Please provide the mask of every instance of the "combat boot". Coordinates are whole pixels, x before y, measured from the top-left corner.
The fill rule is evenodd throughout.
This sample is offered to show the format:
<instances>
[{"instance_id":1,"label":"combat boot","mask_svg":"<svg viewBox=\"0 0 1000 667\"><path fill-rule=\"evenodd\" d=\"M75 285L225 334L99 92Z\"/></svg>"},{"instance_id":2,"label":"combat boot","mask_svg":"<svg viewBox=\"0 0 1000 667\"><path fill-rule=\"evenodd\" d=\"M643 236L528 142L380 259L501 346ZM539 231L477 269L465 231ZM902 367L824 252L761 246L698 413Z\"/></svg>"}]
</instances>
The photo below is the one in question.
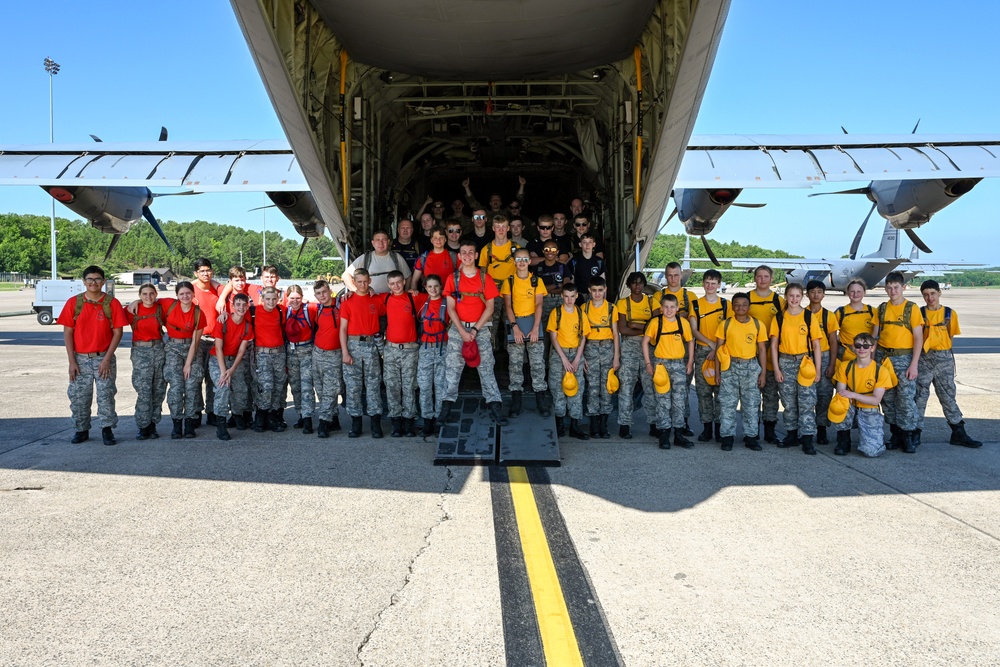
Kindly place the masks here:
<instances>
[{"instance_id":1,"label":"combat boot","mask_svg":"<svg viewBox=\"0 0 1000 667\"><path fill-rule=\"evenodd\" d=\"M275 415L277 419L277 421L281 423L282 429L280 430L284 431L287 427L287 423L285 422L283 417L285 408L281 407L275 411Z\"/></svg>"},{"instance_id":2,"label":"combat boot","mask_svg":"<svg viewBox=\"0 0 1000 667\"><path fill-rule=\"evenodd\" d=\"M658 445L659 449L671 449L671 429L657 429Z\"/></svg>"},{"instance_id":3,"label":"combat boot","mask_svg":"<svg viewBox=\"0 0 1000 667\"><path fill-rule=\"evenodd\" d=\"M102 427L102 440L104 445L108 446L112 446L117 444L117 442L111 427Z\"/></svg>"},{"instance_id":4,"label":"combat boot","mask_svg":"<svg viewBox=\"0 0 1000 667\"><path fill-rule=\"evenodd\" d=\"M964 419L957 424L950 425L952 432L950 440L950 444L972 448L979 448L984 444L980 441L975 440L966 434ZM916 444L919 445L919 436L918 434ZM919 434L919 430L915 432Z\"/></svg>"},{"instance_id":5,"label":"combat boot","mask_svg":"<svg viewBox=\"0 0 1000 667\"><path fill-rule=\"evenodd\" d=\"M903 453L913 454L917 452L917 447L913 435L913 431L900 430L901 438L902 446L901 446Z\"/></svg>"},{"instance_id":6,"label":"combat boot","mask_svg":"<svg viewBox=\"0 0 1000 667\"><path fill-rule=\"evenodd\" d=\"M313 420L311 416L303 418L302 433L308 435L313 433Z\"/></svg>"},{"instance_id":7,"label":"combat boot","mask_svg":"<svg viewBox=\"0 0 1000 667\"><path fill-rule=\"evenodd\" d=\"M514 417L520 414L522 410L522 397L523 393L520 391L511 391L511 400L509 412L509 417Z\"/></svg>"},{"instance_id":8,"label":"combat boot","mask_svg":"<svg viewBox=\"0 0 1000 667\"><path fill-rule=\"evenodd\" d=\"M217 436L218 440L227 441L231 440L231 437L228 431L227 426L226 420L221 418L217 418L216 422Z\"/></svg>"},{"instance_id":9,"label":"combat boot","mask_svg":"<svg viewBox=\"0 0 1000 667\"><path fill-rule=\"evenodd\" d=\"M721 433L721 422L714 422L714 437L715 441L720 442L722 438Z\"/></svg>"},{"instance_id":10,"label":"combat boot","mask_svg":"<svg viewBox=\"0 0 1000 667\"><path fill-rule=\"evenodd\" d=\"M147 436L152 439L158 439L159 435L156 428L156 422L151 422L147 428Z\"/></svg>"},{"instance_id":11,"label":"combat boot","mask_svg":"<svg viewBox=\"0 0 1000 667\"><path fill-rule=\"evenodd\" d=\"M454 402L450 400L442 400L441 410L438 416L438 421L442 423L446 423L452 409Z\"/></svg>"},{"instance_id":12,"label":"combat boot","mask_svg":"<svg viewBox=\"0 0 1000 667\"><path fill-rule=\"evenodd\" d=\"M172 430L170 435L171 439L179 439L183 438L183 420L179 419L172 419Z\"/></svg>"},{"instance_id":13,"label":"combat boot","mask_svg":"<svg viewBox=\"0 0 1000 667\"><path fill-rule=\"evenodd\" d=\"M205 424L209 426L216 426L216 415L211 412L206 412L205 419ZM201 426L200 422L197 426Z\"/></svg>"},{"instance_id":14,"label":"combat boot","mask_svg":"<svg viewBox=\"0 0 1000 667\"><path fill-rule=\"evenodd\" d=\"M303 428L303 427L305 423L305 419L300 415L298 419L293 425L293 429L298 429Z\"/></svg>"},{"instance_id":15,"label":"combat boot","mask_svg":"<svg viewBox=\"0 0 1000 667\"><path fill-rule=\"evenodd\" d=\"M694 436L693 430L689 427L687 418L685 419L685 423L682 431L682 435L687 436Z\"/></svg>"},{"instance_id":16,"label":"combat boot","mask_svg":"<svg viewBox=\"0 0 1000 667\"><path fill-rule=\"evenodd\" d=\"M425 437L433 436L437 431L436 418L430 417L432 418L425 418L422 431L422 435Z\"/></svg>"},{"instance_id":17,"label":"combat boot","mask_svg":"<svg viewBox=\"0 0 1000 667\"><path fill-rule=\"evenodd\" d=\"M569 432L570 436L574 437L580 440L589 440L589 436L587 432L580 427L579 420L571 419Z\"/></svg>"},{"instance_id":18,"label":"combat boot","mask_svg":"<svg viewBox=\"0 0 1000 667\"><path fill-rule=\"evenodd\" d=\"M234 412L233 414L231 414L227 422L227 427L232 428L236 426L236 416Z\"/></svg>"},{"instance_id":19,"label":"combat boot","mask_svg":"<svg viewBox=\"0 0 1000 667\"><path fill-rule=\"evenodd\" d=\"M706 423L703 423L703 431L698 437L698 442L709 442L713 437L713 424L710 422Z\"/></svg>"},{"instance_id":20,"label":"combat boot","mask_svg":"<svg viewBox=\"0 0 1000 667\"><path fill-rule=\"evenodd\" d=\"M591 438L595 438L599 437L599 423L600 419L598 415L591 415L589 418L589 435Z\"/></svg>"},{"instance_id":21,"label":"combat boot","mask_svg":"<svg viewBox=\"0 0 1000 667\"><path fill-rule=\"evenodd\" d=\"M417 433L415 423L415 418L404 418L404 435L407 437L416 437Z\"/></svg>"},{"instance_id":22,"label":"combat boot","mask_svg":"<svg viewBox=\"0 0 1000 667\"><path fill-rule=\"evenodd\" d=\"M361 436L362 432L363 424L363 420L361 416L351 416L351 428L348 434L348 438L357 438Z\"/></svg>"},{"instance_id":23,"label":"combat boot","mask_svg":"<svg viewBox=\"0 0 1000 667\"><path fill-rule=\"evenodd\" d=\"M658 428L655 423L650 423L649 428L649 435L652 437L658 437L660 432Z\"/></svg>"},{"instance_id":24,"label":"combat boot","mask_svg":"<svg viewBox=\"0 0 1000 667\"><path fill-rule=\"evenodd\" d=\"M685 437L686 429L674 428L674 435L673 444L689 450L694 447L693 443Z\"/></svg>"},{"instance_id":25,"label":"combat boot","mask_svg":"<svg viewBox=\"0 0 1000 667\"><path fill-rule=\"evenodd\" d=\"M777 422L771 421L764 421L764 441L769 444L778 444L781 442L777 437L775 431Z\"/></svg>"},{"instance_id":26,"label":"combat boot","mask_svg":"<svg viewBox=\"0 0 1000 667\"><path fill-rule=\"evenodd\" d=\"M327 422L328 429L330 432L343 430L342 429L339 418L339 412L336 408L333 413L332 419Z\"/></svg>"},{"instance_id":27,"label":"combat boot","mask_svg":"<svg viewBox=\"0 0 1000 667\"><path fill-rule=\"evenodd\" d=\"M731 436L721 437L721 451L732 451L733 449L734 438Z\"/></svg>"},{"instance_id":28,"label":"combat boot","mask_svg":"<svg viewBox=\"0 0 1000 667\"><path fill-rule=\"evenodd\" d=\"M401 418L396 417L390 419L391 425L391 431L390 433L391 437L397 438L402 436L402 431Z\"/></svg>"},{"instance_id":29,"label":"combat boot","mask_svg":"<svg viewBox=\"0 0 1000 667\"><path fill-rule=\"evenodd\" d=\"M266 430L267 421L266 420L267 416L265 411L258 409L255 413L252 428L254 432L261 433Z\"/></svg>"},{"instance_id":30,"label":"combat boot","mask_svg":"<svg viewBox=\"0 0 1000 667\"><path fill-rule=\"evenodd\" d=\"M285 431L287 426L280 416L278 410L272 410L267 413L268 428L274 432L279 433Z\"/></svg>"},{"instance_id":31,"label":"combat boot","mask_svg":"<svg viewBox=\"0 0 1000 667\"><path fill-rule=\"evenodd\" d=\"M833 454L840 456L847 455L851 450L851 437L850 430L837 430L837 444Z\"/></svg>"},{"instance_id":32,"label":"combat boot","mask_svg":"<svg viewBox=\"0 0 1000 667\"><path fill-rule=\"evenodd\" d=\"M605 414L600 416L599 423L599 434L602 439L610 439L611 436L609 430L608 423L609 415Z\"/></svg>"},{"instance_id":33,"label":"combat boot","mask_svg":"<svg viewBox=\"0 0 1000 667\"><path fill-rule=\"evenodd\" d=\"M901 446L900 429L894 424L890 424L890 430L891 434L889 442L885 446L887 450L893 450L897 449Z\"/></svg>"},{"instance_id":34,"label":"combat boot","mask_svg":"<svg viewBox=\"0 0 1000 667\"><path fill-rule=\"evenodd\" d=\"M549 418L552 414L552 407L548 393L545 391L538 391L540 392L535 392L536 402L540 415L544 418Z\"/></svg>"},{"instance_id":35,"label":"combat boot","mask_svg":"<svg viewBox=\"0 0 1000 667\"><path fill-rule=\"evenodd\" d=\"M813 445L813 435L803 435L801 441L802 450L804 454L811 455L816 455L816 451Z\"/></svg>"},{"instance_id":36,"label":"combat boot","mask_svg":"<svg viewBox=\"0 0 1000 667\"><path fill-rule=\"evenodd\" d=\"M148 427L144 426L137 430L135 438L138 441L143 441L148 438L147 431Z\"/></svg>"},{"instance_id":37,"label":"combat boot","mask_svg":"<svg viewBox=\"0 0 1000 667\"><path fill-rule=\"evenodd\" d=\"M376 439L380 439L384 437L381 425L381 419L380 415L370 416L370 422L371 432L372 438Z\"/></svg>"},{"instance_id":38,"label":"combat boot","mask_svg":"<svg viewBox=\"0 0 1000 667\"><path fill-rule=\"evenodd\" d=\"M502 415L502 403L496 402L488 405L490 414L496 424L501 426L505 426L508 424L508 420Z\"/></svg>"},{"instance_id":39,"label":"combat boot","mask_svg":"<svg viewBox=\"0 0 1000 667\"><path fill-rule=\"evenodd\" d=\"M633 435L631 433L631 429L629 425L620 425L619 430L619 437L623 439L633 439Z\"/></svg>"},{"instance_id":40,"label":"combat boot","mask_svg":"<svg viewBox=\"0 0 1000 667\"><path fill-rule=\"evenodd\" d=\"M798 429L793 430L789 430L784 439L777 443L778 448L789 448L797 446L799 444L798 439Z\"/></svg>"},{"instance_id":41,"label":"combat boot","mask_svg":"<svg viewBox=\"0 0 1000 667\"><path fill-rule=\"evenodd\" d=\"M556 428L556 432L558 437L564 437L566 434L565 421L564 417L555 416Z\"/></svg>"},{"instance_id":42,"label":"combat boot","mask_svg":"<svg viewBox=\"0 0 1000 667\"><path fill-rule=\"evenodd\" d=\"M185 439L192 439L196 437L197 420L192 418L188 418L183 420L183 424L184 436Z\"/></svg>"},{"instance_id":43,"label":"combat boot","mask_svg":"<svg viewBox=\"0 0 1000 667\"><path fill-rule=\"evenodd\" d=\"M245 410L242 414L245 425L248 428L252 427L254 420L254 414L252 410Z\"/></svg>"},{"instance_id":44,"label":"combat boot","mask_svg":"<svg viewBox=\"0 0 1000 667\"><path fill-rule=\"evenodd\" d=\"M922 429L915 429L913 432L913 437L915 445L919 447L921 443Z\"/></svg>"},{"instance_id":45,"label":"combat boot","mask_svg":"<svg viewBox=\"0 0 1000 667\"><path fill-rule=\"evenodd\" d=\"M247 425L242 413L234 413L233 417L235 423L234 425L237 430L242 431L246 430Z\"/></svg>"},{"instance_id":46,"label":"combat boot","mask_svg":"<svg viewBox=\"0 0 1000 667\"><path fill-rule=\"evenodd\" d=\"M320 419L318 424L317 433L317 437L325 439L329 437L328 426L328 421Z\"/></svg>"},{"instance_id":47,"label":"combat boot","mask_svg":"<svg viewBox=\"0 0 1000 667\"><path fill-rule=\"evenodd\" d=\"M816 440L816 444L824 445L829 444L827 436L827 428L824 426L817 426Z\"/></svg>"}]
</instances>

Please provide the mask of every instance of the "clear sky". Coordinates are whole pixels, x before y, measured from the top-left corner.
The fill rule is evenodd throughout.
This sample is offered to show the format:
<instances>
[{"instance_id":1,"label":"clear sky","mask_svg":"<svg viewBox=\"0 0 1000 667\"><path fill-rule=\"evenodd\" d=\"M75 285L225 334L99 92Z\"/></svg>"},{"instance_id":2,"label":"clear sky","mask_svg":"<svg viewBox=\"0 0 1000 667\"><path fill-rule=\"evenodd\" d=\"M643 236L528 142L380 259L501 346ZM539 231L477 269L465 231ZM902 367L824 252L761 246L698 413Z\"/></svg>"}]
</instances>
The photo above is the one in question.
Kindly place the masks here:
<instances>
[{"instance_id":1,"label":"clear sky","mask_svg":"<svg viewBox=\"0 0 1000 667\"><path fill-rule=\"evenodd\" d=\"M734 0L695 131L706 134L830 134L843 126L853 133L908 133L919 118L921 133L1000 133L1000 94L991 74L1000 57L996 28L1000 15L1000 3L961 0L945 5L925 0L842 1L835 3L793 3L777 0ZM55 141L89 141L89 133L108 141L154 141L163 124L177 140L266 139L283 135L229 4L220 0L173 0L168 3L104 0L81 11L79 1L50 0L46 3L7 3L3 9L4 40L0 44L0 91L0 144L48 142L49 82L41 61L48 55L63 67L55 79ZM861 196L806 198L807 191L746 190L739 201L768 203L764 209L732 209L722 219L711 237L780 248L811 257L844 255L870 204ZM996 203L1000 194L1000 179L987 179L924 226L918 233L935 252L927 259L999 263ZM160 199L152 209L162 220L211 220L259 230L262 224L297 239L291 226L276 210L246 212L265 203L263 194L217 195ZM51 198L37 187L0 187L0 211L49 215ZM876 247L883 223L874 216L862 243L862 253ZM674 221L664 230L676 234L683 228ZM56 215L72 215L60 205Z\"/></svg>"}]
</instances>

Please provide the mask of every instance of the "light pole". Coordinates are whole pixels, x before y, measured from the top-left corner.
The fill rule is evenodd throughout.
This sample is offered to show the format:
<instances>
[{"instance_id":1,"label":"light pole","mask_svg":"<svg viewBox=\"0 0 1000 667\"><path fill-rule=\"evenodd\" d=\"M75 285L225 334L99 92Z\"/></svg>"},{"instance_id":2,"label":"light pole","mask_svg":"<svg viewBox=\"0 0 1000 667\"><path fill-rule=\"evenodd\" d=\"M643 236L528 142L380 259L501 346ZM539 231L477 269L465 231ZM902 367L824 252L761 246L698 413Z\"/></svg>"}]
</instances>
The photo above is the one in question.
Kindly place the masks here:
<instances>
[{"instance_id":1,"label":"light pole","mask_svg":"<svg viewBox=\"0 0 1000 667\"><path fill-rule=\"evenodd\" d=\"M44 67L50 78L50 105L50 144L54 142L54 125L53 102L53 79L60 69L60 65L48 57L44 58ZM51 280L57 280L56 236L55 217L55 199L52 198L51 203L52 207L51 212L50 240L51 248Z\"/></svg>"},{"instance_id":2,"label":"light pole","mask_svg":"<svg viewBox=\"0 0 1000 667\"><path fill-rule=\"evenodd\" d=\"M266 205L262 210L263 225L262 240L262 267L267 265L266 258ZM266 192L264 195L264 201L266 204Z\"/></svg>"}]
</instances>

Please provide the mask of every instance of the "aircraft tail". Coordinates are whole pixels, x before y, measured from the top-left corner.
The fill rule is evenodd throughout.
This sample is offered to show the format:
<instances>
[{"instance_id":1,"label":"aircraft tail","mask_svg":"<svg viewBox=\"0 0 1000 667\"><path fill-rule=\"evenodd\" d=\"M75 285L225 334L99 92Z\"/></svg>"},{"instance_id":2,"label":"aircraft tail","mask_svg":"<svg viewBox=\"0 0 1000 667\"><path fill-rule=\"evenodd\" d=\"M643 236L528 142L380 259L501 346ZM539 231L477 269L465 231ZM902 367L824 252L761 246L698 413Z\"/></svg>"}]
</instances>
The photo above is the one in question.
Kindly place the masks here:
<instances>
[{"instance_id":1,"label":"aircraft tail","mask_svg":"<svg viewBox=\"0 0 1000 667\"><path fill-rule=\"evenodd\" d=\"M890 223L886 222L881 239L881 243L878 250L873 253L866 255L863 257L896 259L900 257L899 252L899 239L898 241L899 230L895 229Z\"/></svg>"}]
</instances>

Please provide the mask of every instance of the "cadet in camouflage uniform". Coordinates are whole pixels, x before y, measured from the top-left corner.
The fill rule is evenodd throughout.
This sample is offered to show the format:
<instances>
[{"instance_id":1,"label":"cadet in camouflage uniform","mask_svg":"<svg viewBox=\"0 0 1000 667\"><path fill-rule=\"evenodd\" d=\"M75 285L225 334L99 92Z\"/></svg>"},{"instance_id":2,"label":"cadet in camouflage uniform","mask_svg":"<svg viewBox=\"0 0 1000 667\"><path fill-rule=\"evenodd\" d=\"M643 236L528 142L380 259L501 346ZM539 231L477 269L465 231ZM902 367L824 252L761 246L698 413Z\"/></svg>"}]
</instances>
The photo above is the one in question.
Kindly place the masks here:
<instances>
[{"instance_id":1,"label":"cadet in camouflage uniform","mask_svg":"<svg viewBox=\"0 0 1000 667\"><path fill-rule=\"evenodd\" d=\"M745 446L754 451L762 451L758 439L758 422L760 399L760 389L764 386L766 372L764 368L766 356L765 345L767 333L760 322L749 316L750 298L745 292L733 296L731 303L734 315L722 323L716 334L719 345L724 344L731 357L730 369L724 371L720 370L720 359L716 358L716 370L721 382L719 395L722 417L720 429L722 450L728 451L732 449L736 426L736 410L739 403L742 419Z\"/></svg>"},{"instance_id":2,"label":"cadet in camouflage uniform","mask_svg":"<svg viewBox=\"0 0 1000 667\"><path fill-rule=\"evenodd\" d=\"M783 416L786 436L778 446L785 448L801 445L803 452L809 455L816 455L813 439L816 432L816 377L807 385L799 384L798 375L803 359L807 356L812 357L814 370L821 368L820 349L820 324L801 306L804 295L803 285L790 282L785 288L786 308L773 319L770 327L771 357L784 409Z\"/></svg>"},{"instance_id":3,"label":"cadet in camouflage uniform","mask_svg":"<svg viewBox=\"0 0 1000 667\"><path fill-rule=\"evenodd\" d=\"M876 339L868 333L857 333L852 346L853 358L839 364L834 377L838 394L850 400L850 405L846 418L837 425L837 445L834 455L845 455L850 452L852 424L856 418L860 435L858 450L869 457L876 457L886 450L883 441L883 418L879 408L892 384L891 374L872 359Z\"/></svg>"},{"instance_id":4,"label":"cadet in camouflage uniform","mask_svg":"<svg viewBox=\"0 0 1000 667\"><path fill-rule=\"evenodd\" d=\"M76 432L71 442L76 445L88 440L91 421L91 405L96 384L98 412L102 425L102 437L105 445L115 445L116 441L112 429L118 424L115 410L116 380L116 367L115 352L122 336L122 329L127 322L120 303L102 290L105 280L104 270L96 266L88 266L83 273L86 292L68 299L55 323L64 326L64 340L69 362L69 384L68 391Z\"/></svg>"},{"instance_id":5,"label":"cadet in camouflage uniform","mask_svg":"<svg viewBox=\"0 0 1000 667\"><path fill-rule=\"evenodd\" d=\"M293 427L302 428L304 434L312 434L312 418L315 408L315 397L312 362L313 350L314 324L316 313L316 304L304 304L302 288L297 285L290 285L285 291L285 336L288 342L287 357L287 383L291 388L294 404L298 418Z\"/></svg>"},{"instance_id":6,"label":"cadet in camouflage uniform","mask_svg":"<svg viewBox=\"0 0 1000 667\"><path fill-rule=\"evenodd\" d=\"M633 420L633 393L637 379L641 380L643 405L650 428L650 434L656 434L656 399L651 376L644 372L644 346L643 337L646 325L650 319L660 313L660 307L653 297L644 293L648 281L642 272L634 272L626 278L631 294L618 300L616 305L618 316L618 329L621 335L620 367L619 372L618 410L619 436L626 439L632 438L631 427Z\"/></svg>"},{"instance_id":7,"label":"cadet in camouflage uniform","mask_svg":"<svg viewBox=\"0 0 1000 667\"><path fill-rule=\"evenodd\" d=\"M360 437L364 412L362 401L362 391L366 391L368 414L370 418L372 438L383 438L381 426L382 403L380 388L382 378L380 357L376 339L381 339L379 318L386 314L385 299L370 290L370 277L367 270L359 268L355 270L354 280L357 290L354 294L342 302L340 310L340 335L347 411L351 417L352 425L348 437Z\"/></svg>"},{"instance_id":8,"label":"cadet in camouflage uniform","mask_svg":"<svg viewBox=\"0 0 1000 667\"><path fill-rule=\"evenodd\" d=\"M839 351L839 327L836 316L821 305L825 294L825 285L820 281L813 280L807 283L806 290L812 319L817 321L821 334L821 365L817 369L816 395L817 399L815 412L817 432L816 440L817 444L828 444L827 429L830 425L827 415L834 388L832 380Z\"/></svg>"},{"instance_id":9,"label":"cadet in camouflage uniform","mask_svg":"<svg viewBox=\"0 0 1000 667\"><path fill-rule=\"evenodd\" d=\"M442 296L443 283L439 276L431 274L423 282L429 298L417 315L420 321L420 348L418 353L417 382L419 389L421 417L425 420L422 435L429 436L437 432L437 418L446 389L446 352L448 337L447 330L448 324L447 303Z\"/></svg>"},{"instance_id":10,"label":"cadet in camouflage uniform","mask_svg":"<svg viewBox=\"0 0 1000 667\"><path fill-rule=\"evenodd\" d=\"M166 392L166 382L163 373L165 355L162 337L163 315L162 306L157 302L158 292L154 285L147 283L140 286L139 293L142 306L134 315L130 310L124 311L132 329L132 344L130 354L132 365L132 385L136 392L135 420L138 431L136 435L138 441L159 437L154 426L161 420L162 406Z\"/></svg>"},{"instance_id":11,"label":"cadet in camouflage uniform","mask_svg":"<svg viewBox=\"0 0 1000 667\"><path fill-rule=\"evenodd\" d=\"M585 347L590 328L589 320L584 317L581 308L575 305L578 295L576 287L573 283L563 283L562 290L563 305L551 313L546 328L551 340L551 350L549 358L549 369L552 380L553 410L556 419L557 435L561 437L566 433L564 417L568 414L570 418L569 435L582 440L589 440L589 433L582 429L580 422L583 417L583 396L585 384ZM568 397L561 380L569 372L575 376L578 388L574 395Z\"/></svg>"},{"instance_id":12,"label":"cadet in camouflage uniform","mask_svg":"<svg viewBox=\"0 0 1000 667\"><path fill-rule=\"evenodd\" d=\"M710 385L702 372L702 365L711 358L714 363L717 331L720 325L730 314L728 300L718 295L722 274L714 269L708 269L703 276L703 285L705 296L698 298L691 297L692 320L694 321L693 334L696 339L694 373L699 415L704 430L698 437L698 442L707 442L714 439L721 442L721 414L718 383Z\"/></svg>"},{"instance_id":13,"label":"cadet in camouflage uniform","mask_svg":"<svg viewBox=\"0 0 1000 667\"><path fill-rule=\"evenodd\" d=\"M267 429L277 432L282 432L287 428L279 415L279 411L286 403L285 384L287 379L285 335L282 311L279 306L279 292L277 288L268 286L261 291L261 306L255 309L254 373L253 374L256 391L254 399L257 409L253 426L255 432L262 432Z\"/></svg>"},{"instance_id":14,"label":"cadet in camouflage uniform","mask_svg":"<svg viewBox=\"0 0 1000 667\"><path fill-rule=\"evenodd\" d=\"M209 373L215 387L213 412L216 416L217 437L224 441L230 440L227 424L231 408L234 415L236 427L240 430L246 430L245 412L249 410L249 391L243 366L250 344L253 340L254 332L249 313L249 296L243 292L233 296L231 317L217 319L214 329L210 333L215 342L216 353L209 366Z\"/></svg>"},{"instance_id":15,"label":"cadet in camouflage uniform","mask_svg":"<svg viewBox=\"0 0 1000 667\"><path fill-rule=\"evenodd\" d=\"M197 404L206 367L202 365L199 355L202 334L207 320L202 310L194 304L195 291L191 282L181 281L175 288L176 299L167 300L165 321L168 338L166 343L164 373L168 385L167 400L174 426L171 433L171 439L195 438L196 417L198 410Z\"/></svg>"},{"instance_id":16,"label":"cadet in camouflage uniform","mask_svg":"<svg viewBox=\"0 0 1000 667\"><path fill-rule=\"evenodd\" d=\"M419 331L417 325L419 309L428 298L425 294L414 295L405 291L405 281L402 272L392 271L387 277L390 294L383 295L386 312L386 328L384 334L385 341L383 357L383 381L386 387L387 407L392 427L391 437L416 436L415 421L417 411L415 379L417 372L419 346L418 341Z\"/></svg>"},{"instance_id":17,"label":"cadet in camouflage uniform","mask_svg":"<svg viewBox=\"0 0 1000 667\"><path fill-rule=\"evenodd\" d=\"M607 380L610 370L619 370L621 363L620 346L618 334L618 314L616 306L606 301L607 284L603 277L597 276L590 279L588 301L582 306L585 318L589 320L591 330L588 336L584 354L586 365L585 374L587 381L587 413L590 417L590 433L592 437L610 438L608 419L613 409L612 394L607 391Z\"/></svg>"},{"instance_id":18,"label":"cadet in camouflage uniform","mask_svg":"<svg viewBox=\"0 0 1000 667\"><path fill-rule=\"evenodd\" d=\"M784 309L785 300L770 289L773 277L773 271L768 265L759 265L754 272L754 280L757 288L749 292L750 304L749 315L759 321L765 331L765 335L769 332L771 322L778 312ZM773 444L778 444L780 441L775 434L779 405L779 388L774 374L773 363L768 355L766 362L766 380L762 390L762 419L764 423L764 441Z\"/></svg>"},{"instance_id":19,"label":"cadet in camouflage uniform","mask_svg":"<svg viewBox=\"0 0 1000 667\"><path fill-rule=\"evenodd\" d=\"M512 327L513 342L508 344L509 364L509 388L511 392L510 417L521 413L524 384L524 368L525 355L529 360L531 381L540 414L547 417L548 413L545 392L548 387L546 382L544 322L541 317L543 300L547 295L547 289L543 281L529 272L530 254L526 248L515 250L514 257L516 272L501 283L501 293L506 316Z\"/></svg>"},{"instance_id":20,"label":"cadet in camouflage uniform","mask_svg":"<svg viewBox=\"0 0 1000 667\"><path fill-rule=\"evenodd\" d=\"M317 302L315 314L316 332L314 338L312 365L314 385L318 401L317 414L319 421L316 431L319 438L328 438L330 431L341 430L339 418L338 398L343 388L343 363L339 331L340 319L338 306L332 297L329 283L324 280L319 280L314 283L313 294Z\"/></svg>"}]
</instances>

